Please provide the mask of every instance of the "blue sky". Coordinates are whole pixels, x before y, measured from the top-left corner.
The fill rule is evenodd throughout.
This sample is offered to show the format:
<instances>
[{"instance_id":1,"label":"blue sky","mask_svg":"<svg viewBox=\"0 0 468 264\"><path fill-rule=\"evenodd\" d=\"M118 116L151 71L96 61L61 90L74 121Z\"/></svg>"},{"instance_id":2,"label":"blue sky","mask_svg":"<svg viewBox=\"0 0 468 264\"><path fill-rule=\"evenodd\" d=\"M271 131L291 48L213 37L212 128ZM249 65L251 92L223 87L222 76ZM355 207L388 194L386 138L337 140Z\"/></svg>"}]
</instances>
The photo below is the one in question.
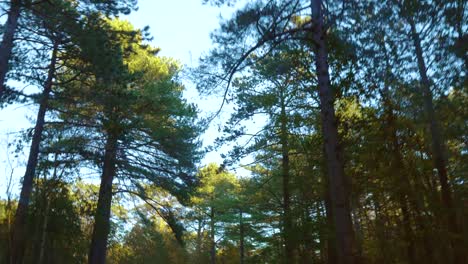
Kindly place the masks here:
<instances>
[{"instance_id":1,"label":"blue sky","mask_svg":"<svg viewBox=\"0 0 468 264\"><path fill-rule=\"evenodd\" d=\"M201 0L173 0L169 1L139 0L139 10L130 14L127 18L137 27L142 28L147 25L150 26L150 31L154 37L153 44L162 49L160 55L172 57L177 59L186 64L196 63L197 59L203 52L208 50L211 44L209 36L210 32L217 28L219 24L219 14L229 15L232 9L228 8L219 8L201 4Z\"/></svg>"},{"instance_id":2,"label":"blue sky","mask_svg":"<svg viewBox=\"0 0 468 264\"><path fill-rule=\"evenodd\" d=\"M150 25L150 32L153 37L152 45L162 48L160 55L174 58L180 61L184 66L196 66L199 57L203 54L208 52L211 46L210 33L219 26L220 16L228 18L236 7L224 7L220 8L201 4L202 0L173 0L167 1L139 0L139 10L121 18L128 20L138 28ZM6 181L13 170L13 194L19 194L19 181L23 174L26 158L25 153L17 158L11 155L5 155L15 147L8 148L7 143L12 143L19 130L31 127L36 115L37 107L29 105L13 105L0 110L0 197L4 197L6 189ZM207 98L201 98L192 84L185 81L187 89L185 96L189 101L199 104L203 117L217 110L221 103L221 99L213 97ZM214 121L211 127L203 137L205 144L210 144L217 134L217 128L228 115L226 113ZM218 153L210 153L204 158L203 163L212 162L222 162ZM29 145L25 145L26 150Z\"/></svg>"},{"instance_id":3,"label":"blue sky","mask_svg":"<svg viewBox=\"0 0 468 264\"><path fill-rule=\"evenodd\" d=\"M162 49L159 55L175 58L181 62L187 68L196 66L200 56L207 53L212 45L210 37L210 33L219 27L220 19L225 19L230 17L234 11L246 1L238 1L238 4L232 7L223 6L219 7L201 4L202 0L173 0L169 1L139 0L139 10L124 18L129 20L136 28L150 27L150 32L153 38L152 44ZM199 107L202 118L217 112L221 105L222 99L214 96L204 97L198 94L193 84L184 79L184 83L186 88L185 96L189 102L196 103ZM218 135L218 127L229 117L230 107L225 105L219 117L213 121L210 127L202 137L205 145L210 145ZM206 155L202 162L204 164L211 162L221 163L222 160L219 152L211 152ZM226 150L226 147L221 150Z\"/></svg>"}]
</instances>

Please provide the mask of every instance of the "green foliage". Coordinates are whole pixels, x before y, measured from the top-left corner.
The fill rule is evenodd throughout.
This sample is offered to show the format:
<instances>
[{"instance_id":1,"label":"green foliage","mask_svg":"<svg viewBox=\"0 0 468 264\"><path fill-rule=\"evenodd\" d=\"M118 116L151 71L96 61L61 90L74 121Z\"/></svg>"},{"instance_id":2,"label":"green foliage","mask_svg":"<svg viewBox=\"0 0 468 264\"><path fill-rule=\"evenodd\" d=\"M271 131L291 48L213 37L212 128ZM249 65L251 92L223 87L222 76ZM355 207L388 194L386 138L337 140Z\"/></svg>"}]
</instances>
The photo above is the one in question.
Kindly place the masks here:
<instances>
[{"instance_id":1,"label":"green foliage","mask_svg":"<svg viewBox=\"0 0 468 264\"><path fill-rule=\"evenodd\" d=\"M95 48L83 49L84 56L76 63L77 67L70 67L68 71L73 72L88 64L91 68L85 67L92 75L80 75L77 80L59 87L57 107L64 110L56 117L67 121L61 124L61 130L75 131L81 134L72 137L86 138L86 134L96 136L94 140L79 141L76 152L92 154L83 158L91 159L98 164L102 161L95 157L92 150L104 140L106 134L115 134L119 139L119 147L122 151L118 157L119 176L123 179L145 179L176 194L179 198L184 199L185 191L192 181L189 175L193 170L194 162L197 158L197 138L200 128L195 124L196 112L194 106L187 104L182 98L183 86L175 80L179 67L173 60L155 56L157 49L143 45L141 32L135 30L128 22L117 20L103 22L111 31L100 37L107 39L108 43L92 44L84 45ZM99 59L93 55L95 49L100 51ZM83 81L90 84L85 86L81 85ZM113 47L105 50L104 46ZM66 73L65 80L70 73ZM67 140L65 136L61 141Z\"/></svg>"},{"instance_id":2,"label":"green foliage","mask_svg":"<svg viewBox=\"0 0 468 264\"><path fill-rule=\"evenodd\" d=\"M222 166L212 163L196 170L201 154L198 148L202 127L197 119L198 109L183 99L184 87L179 78L181 66L178 61L158 55L160 49L147 45L147 29L137 30L129 22L113 17L135 8L136 1L42 1L23 13L10 78L40 86L44 83L51 47L59 41L58 62L40 154L36 180L28 221L28 238L25 263L81 263L86 261L99 191L99 186L87 183L87 177L102 173L106 139L116 138L116 178L114 182L111 227L107 258L110 263L209 263L214 252L216 263L336 263L336 228L324 145L327 138L322 120L327 113L317 99L323 91L315 70L317 41L311 38L316 26L310 8L311 1L251 1L223 22L212 36L215 46L193 73L201 93L221 93L234 107L232 114L221 129L222 134L216 141L217 147L233 144ZM350 190L352 226L358 263L453 263L459 248L466 248L467 165L466 127L468 98L466 84L466 5L460 1L328 1L324 6L327 56L332 92L331 109L335 115L339 135L337 150L349 180L341 192ZM431 119L440 123L440 139L448 173L448 189L453 201L453 208L448 208L441 197L443 187L434 164L437 153L432 146ZM0 259L7 259L10 247L9 233L17 200L0 200ZM415 55L417 51L423 54L430 93L421 92L421 59ZM251 175L243 178L228 171L231 165L236 166L249 156L249 165L239 165ZM285 251L287 240L294 246L293 260L288 259ZM429 96L436 114L431 117L424 107ZM202 1L219 6L237 1ZM420 38L421 52L414 45L415 33ZM18 142L28 141L32 130L28 130ZM461 227L456 234L447 219ZM39 102L40 96L33 95L32 100Z\"/></svg>"},{"instance_id":3,"label":"green foliage","mask_svg":"<svg viewBox=\"0 0 468 264\"><path fill-rule=\"evenodd\" d=\"M183 250L174 238L161 219L146 219L142 218L137 222L125 237L121 244L117 244L111 247L108 257L110 263L136 263L140 264L161 263L170 263L179 264L186 263L187 259Z\"/></svg>"}]
</instances>

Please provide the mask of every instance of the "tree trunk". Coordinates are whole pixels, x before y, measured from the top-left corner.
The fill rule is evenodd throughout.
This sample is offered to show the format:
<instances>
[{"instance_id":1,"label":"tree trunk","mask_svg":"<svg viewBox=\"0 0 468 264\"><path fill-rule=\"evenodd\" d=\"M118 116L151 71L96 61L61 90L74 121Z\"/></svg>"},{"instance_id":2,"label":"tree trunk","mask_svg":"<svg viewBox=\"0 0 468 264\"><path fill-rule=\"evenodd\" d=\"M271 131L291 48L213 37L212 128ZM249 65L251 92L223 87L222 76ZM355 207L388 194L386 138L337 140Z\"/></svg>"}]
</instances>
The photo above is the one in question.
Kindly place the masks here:
<instances>
[{"instance_id":1,"label":"tree trunk","mask_svg":"<svg viewBox=\"0 0 468 264\"><path fill-rule=\"evenodd\" d=\"M326 243L328 241L328 237L326 235L326 230L324 233L324 228L319 228L318 231L319 247L320 251L319 256L319 262L321 263L325 263L327 259L327 257L325 249L327 248ZM316 205L317 219L321 219L324 218L324 215L322 207L322 201L316 201L315 204Z\"/></svg>"},{"instance_id":2,"label":"tree trunk","mask_svg":"<svg viewBox=\"0 0 468 264\"><path fill-rule=\"evenodd\" d=\"M464 255L463 250L459 248L462 244L460 231L458 226L455 208L453 204L453 200L451 190L448 179L447 166L447 162L444 155L444 144L442 138L439 124L435 114L433 103L433 95L431 89L431 84L427 74L427 69L422 50L420 36L416 29L416 25L411 17L406 17L411 27L411 37L415 48L419 73L421 80L421 85L424 103L424 106L428 121L431 135L432 152L434 165L437 171L439 180L441 187L441 200L447 211L447 219L448 229L452 238L451 245L454 251L455 263L465 263L466 258Z\"/></svg>"},{"instance_id":3,"label":"tree trunk","mask_svg":"<svg viewBox=\"0 0 468 264\"><path fill-rule=\"evenodd\" d=\"M216 250L215 231L215 222L214 218L215 216L213 207L211 207L210 214L210 236L211 240L210 255L210 263L212 264L216 264Z\"/></svg>"},{"instance_id":4,"label":"tree trunk","mask_svg":"<svg viewBox=\"0 0 468 264\"><path fill-rule=\"evenodd\" d=\"M239 215L239 219L240 225L239 229L240 241L240 250L239 248L240 256L240 264L244 264L245 262L245 258L244 233L243 213L240 209Z\"/></svg>"},{"instance_id":5,"label":"tree trunk","mask_svg":"<svg viewBox=\"0 0 468 264\"><path fill-rule=\"evenodd\" d=\"M302 235L301 240L301 245L296 241L295 246L297 253L298 263L307 264L315 261L321 259L321 249L319 244L319 252L317 252L315 242L315 235L319 235L319 240L321 235L314 231L311 227L316 224L312 218L311 213L314 209L312 204L311 207L307 206L303 207L301 212L303 227L300 231ZM319 211L316 211L316 220L321 218ZM305 201L309 198L304 196L301 199ZM297 228L295 229L299 232L299 229Z\"/></svg>"},{"instance_id":6,"label":"tree trunk","mask_svg":"<svg viewBox=\"0 0 468 264\"><path fill-rule=\"evenodd\" d=\"M363 229L361 225L361 216L363 215L360 211L362 207L361 206L359 200L359 198L356 198L356 204L355 208L351 213L351 218L352 216L354 226L356 243L356 259L363 259L363 250L362 245L365 238L365 233L364 235Z\"/></svg>"},{"instance_id":7,"label":"tree trunk","mask_svg":"<svg viewBox=\"0 0 468 264\"><path fill-rule=\"evenodd\" d=\"M402 216L404 235L404 240L405 238L407 244L406 247L406 251L408 262L410 264L416 264L416 258L414 245L413 232L411 226L411 222L409 213L409 209L404 196L400 194L399 197Z\"/></svg>"},{"instance_id":8,"label":"tree trunk","mask_svg":"<svg viewBox=\"0 0 468 264\"><path fill-rule=\"evenodd\" d=\"M104 158L103 169L95 218L93 229L92 239L88 259L88 264L104 264L106 259L107 242L110 229L110 220L112 196L112 183L116 173L116 161L118 138L119 137L108 131L108 136L105 148L105 153Z\"/></svg>"},{"instance_id":9,"label":"tree trunk","mask_svg":"<svg viewBox=\"0 0 468 264\"><path fill-rule=\"evenodd\" d=\"M328 225L326 233L327 251L327 262L325 263L332 264L337 264L337 254L335 238L334 223L334 217L333 212L331 208L331 203L330 199L329 188L327 188L324 201L325 207L326 221Z\"/></svg>"},{"instance_id":10,"label":"tree trunk","mask_svg":"<svg viewBox=\"0 0 468 264\"><path fill-rule=\"evenodd\" d=\"M43 197L45 205L45 209L43 213L43 219L40 236L39 247L39 252L36 261L37 264L41 264L44 262L44 258L46 242L47 234L48 222L50 211L50 196L51 192L54 188L49 185L54 183L47 182L47 175L48 174L44 173L44 180L43 178L44 184ZM58 153L55 153L54 160L54 168L52 176L50 180L54 181L58 180L57 176L58 160Z\"/></svg>"},{"instance_id":11,"label":"tree trunk","mask_svg":"<svg viewBox=\"0 0 468 264\"><path fill-rule=\"evenodd\" d=\"M376 257L376 263L380 263L385 264L392 263L392 257L388 249L389 244L387 232L388 228L385 220L383 215L385 214L383 211L380 201L380 196L377 191L372 194L372 202L374 209L375 216L374 225L374 232L376 236L377 240L377 245L379 253Z\"/></svg>"},{"instance_id":12,"label":"tree trunk","mask_svg":"<svg viewBox=\"0 0 468 264\"><path fill-rule=\"evenodd\" d=\"M198 223L197 232L196 247L197 257L199 257L201 256L202 240L202 228L204 224L202 219L201 218L197 221Z\"/></svg>"},{"instance_id":13,"label":"tree trunk","mask_svg":"<svg viewBox=\"0 0 468 264\"><path fill-rule=\"evenodd\" d=\"M37 261L38 264L42 264L43 263L45 248L47 232L48 224L48 220L50 207L50 203L47 199L46 201L46 205L45 210L43 216L43 224L41 230L41 234L39 246L40 246L39 251L39 255Z\"/></svg>"},{"instance_id":14,"label":"tree trunk","mask_svg":"<svg viewBox=\"0 0 468 264\"><path fill-rule=\"evenodd\" d=\"M383 103L386 122L386 126L389 130L387 134L390 140L392 147L392 152L393 156L391 169L399 176L397 190L402 216L404 236L407 245L406 249L407 255L408 264L416 264L416 258L414 244L414 236L411 224L411 219L407 201L411 191L411 185L408 174L406 173L397 133L397 129L395 121L395 116L393 112L393 105L390 99L389 89L388 84L385 84L382 93ZM387 62L387 67L391 66Z\"/></svg>"},{"instance_id":15,"label":"tree trunk","mask_svg":"<svg viewBox=\"0 0 468 264\"><path fill-rule=\"evenodd\" d=\"M318 80L318 85L324 142L327 164L327 171L329 179L329 188L331 201L331 205L334 217L334 225L337 256L337 262L340 264L349 264L355 262L355 243L350 206L350 184L345 175L342 158L342 151L339 146L339 142L337 124L334 107L334 97L333 92L330 86L330 81L328 63L328 55L326 45L326 30L324 25L321 0L311 0L312 14L314 25L312 29L312 38L315 49L315 56L316 72Z\"/></svg>"},{"instance_id":16,"label":"tree trunk","mask_svg":"<svg viewBox=\"0 0 468 264\"><path fill-rule=\"evenodd\" d=\"M281 102L280 127L281 134L280 139L282 155L282 177L283 199L283 234L285 242L285 263L296 263L297 261L295 257L295 250L293 232L293 227L290 206L290 193L289 189L290 177L289 150L288 134L287 123L286 108L284 100L285 95L282 88L280 98Z\"/></svg>"},{"instance_id":17,"label":"tree trunk","mask_svg":"<svg viewBox=\"0 0 468 264\"><path fill-rule=\"evenodd\" d=\"M5 209L6 217L6 230L12 230L13 216L11 187L13 172L15 171L12 169L8 180L6 186L6 194L7 200ZM12 241L12 235L10 234L9 233L8 238L7 248L5 249L6 253L4 261L6 263L12 263L12 256L11 252L13 242Z\"/></svg>"},{"instance_id":18,"label":"tree trunk","mask_svg":"<svg viewBox=\"0 0 468 264\"><path fill-rule=\"evenodd\" d=\"M41 97L39 110L38 112L30 149L26 170L23 179L22 187L17 207L13 229L13 237L12 258L11 260L13 264L21 264L22 262L24 252L25 242L26 219L28 211L28 207L33 186L33 182L38 161L41 138L45 122L45 116L48 106L48 102L53 83L53 79L55 74L58 46L58 42L56 41L53 48L48 74Z\"/></svg>"},{"instance_id":19,"label":"tree trunk","mask_svg":"<svg viewBox=\"0 0 468 264\"><path fill-rule=\"evenodd\" d=\"M5 88L4 84L6 75L8 71L8 65L11 55L13 47L13 43L14 35L18 26L18 20L20 16L20 12L21 0L10 0L10 10L9 10L2 41L0 45L0 98L4 97Z\"/></svg>"}]
</instances>

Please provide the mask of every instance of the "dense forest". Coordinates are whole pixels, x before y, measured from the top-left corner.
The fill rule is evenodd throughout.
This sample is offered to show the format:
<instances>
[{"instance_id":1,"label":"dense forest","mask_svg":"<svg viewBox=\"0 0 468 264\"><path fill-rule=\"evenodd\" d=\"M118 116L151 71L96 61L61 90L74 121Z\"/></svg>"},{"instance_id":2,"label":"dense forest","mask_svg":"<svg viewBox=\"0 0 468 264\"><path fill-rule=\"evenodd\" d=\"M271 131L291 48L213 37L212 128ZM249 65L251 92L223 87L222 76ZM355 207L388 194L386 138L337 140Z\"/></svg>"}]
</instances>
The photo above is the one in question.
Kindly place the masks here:
<instances>
[{"instance_id":1,"label":"dense forest","mask_svg":"<svg viewBox=\"0 0 468 264\"><path fill-rule=\"evenodd\" d=\"M212 44L194 67L184 67L175 59L160 55L160 49L154 46L148 28L137 28L123 17L139 8L136 0L5 0L0 3L2 15L0 54L0 107L26 105L37 112L31 126L11 138L6 155L13 159L22 153L27 155L23 176L15 189L13 171L7 166L1 182L7 193L0 193L0 264L47 263L194 263L252 263L409 264L468 263L468 86L466 70L468 66L468 2L463 0L190 0L221 8L237 6L231 17L222 19L211 35ZM203 106L188 102L184 95L187 85L194 85L201 96L212 97L221 106L218 112L203 116ZM202 135L223 113L229 113L221 122L216 140L208 146L202 142ZM223 162L202 162L204 154L219 150Z\"/></svg>"}]
</instances>

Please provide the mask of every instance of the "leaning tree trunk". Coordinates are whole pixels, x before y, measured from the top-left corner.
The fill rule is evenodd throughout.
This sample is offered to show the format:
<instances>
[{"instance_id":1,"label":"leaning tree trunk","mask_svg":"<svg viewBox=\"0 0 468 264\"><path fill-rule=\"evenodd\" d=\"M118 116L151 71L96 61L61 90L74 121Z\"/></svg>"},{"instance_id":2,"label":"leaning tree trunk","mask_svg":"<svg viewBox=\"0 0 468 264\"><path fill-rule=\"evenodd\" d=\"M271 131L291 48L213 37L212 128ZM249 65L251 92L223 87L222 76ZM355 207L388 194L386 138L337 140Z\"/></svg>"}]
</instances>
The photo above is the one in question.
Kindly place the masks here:
<instances>
[{"instance_id":1,"label":"leaning tree trunk","mask_svg":"<svg viewBox=\"0 0 468 264\"><path fill-rule=\"evenodd\" d=\"M11 55L13 47L13 43L14 35L18 26L18 20L20 16L20 10L21 0L10 0L10 9L8 13L8 17L5 25L5 29L2 41L0 45L0 99L4 96L5 89L4 84L6 75L8 71L8 65Z\"/></svg>"},{"instance_id":2,"label":"leaning tree trunk","mask_svg":"<svg viewBox=\"0 0 468 264\"><path fill-rule=\"evenodd\" d=\"M389 89L390 84L387 79L381 92L386 122L387 131L386 136L391 144L392 160L391 164L392 170L399 175L398 179L399 183L397 187L398 197L402 214L402 218L404 237L406 241L407 249L406 247L408 263L413 264L417 263L417 254L415 240L416 238L411 225L411 206L415 216L414 219L417 226L423 234L425 263L430 264L433 262L433 251L430 245L431 240L427 234L427 220L423 219L420 206L415 193L412 189L412 185L410 180L410 176L404 163L403 153L398 138L398 130L396 122L396 118L394 111L394 104L391 99L391 95ZM385 65L387 70L391 69L388 51L384 44L381 46L385 59Z\"/></svg>"},{"instance_id":3,"label":"leaning tree trunk","mask_svg":"<svg viewBox=\"0 0 468 264\"><path fill-rule=\"evenodd\" d=\"M56 67L58 44L56 40L53 49L47 78L44 85L44 89L41 97L39 110L38 112L30 149L26 170L23 178L22 187L17 207L13 229L13 239L11 260L12 264L21 264L23 259L25 243L26 218L28 211L28 207L33 186L33 182L38 161L39 151L42 133L44 128L45 120L45 116L48 106L48 102L52 88Z\"/></svg>"},{"instance_id":4,"label":"leaning tree trunk","mask_svg":"<svg viewBox=\"0 0 468 264\"><path fill-rule=\"evenodd\" d=\"M285 242L285 263L296 263L297 261L295 257L295 249L293 233L293 228L291 212L290 205L290 189L289 191L290 175L289 149L288 134L287 123L286 108L284 100L285 95L282 88L280 98L281 102L280 127L280 137L282 156L282 177L283 199L283 234Z\"/></svg>"},{"instance_id":5,"label":"leaning tree trunk","mask_svg":"<svg viewBox=\"0 0 468 264\"><path fill-rule=\"evenodd\" d=\"M431 84L428 76L427 75L427 67L423 55L420 37L413 19L411 17L407 17L411 30L411 37L416 53L418 68L421 80L421 85L424 103L424 106L431 135L431 142L433 159L434 165L437 171L439 180L441 187L441 196L442 202L447 211L447 219L448 229L452 238L451 244L454 251L455 263L465 263L466 257L465 257L462 249L460 249L462 242L460 238L461 236L457 221L456 211L453 202L451 190L448 179L447 166L447 162L444 156L444 145L438 121L436 117L433 102L433 95L431 89Z\"/></svg>"},{"instance_id":6,"label":"leaning tree trunk","mask_svg":"<svg viewBox=\"0 0 468 264\"><path fill-rule=\"evenodd\" d=\"M326 29L324 23L321 0L311 0L312 13L312 17L314 24L312 28L312 38L315 49L315 56L316 72L318 80L318 85L324 142L327 164L327 170L329 181L329 189L334 220L334 225L337 256L337 263L342 264L355 263L355 243L350 206L350 184L345 175L342 157L342 150L340 149L336 117L334 107L334 96L330 85L330 81L328 61L328 54L326 46Z\"/></svg>"},{"instance_id":7,"label":"leaning tree trunk","mask_svg":"<svg viewBox=\"0 0 468 264\"><path fill-rule=\"evenodd\" d=\"M111 202L112 204L112 183L116 173L116 164L118 141L118 136L113 134L112 132L108 132L107 143L106 141L102 175L98 200L93 229L92 239L88 259L88 264L104 264L106 259L107 243L110 230Z\"/></svg>"}]
</instances>

